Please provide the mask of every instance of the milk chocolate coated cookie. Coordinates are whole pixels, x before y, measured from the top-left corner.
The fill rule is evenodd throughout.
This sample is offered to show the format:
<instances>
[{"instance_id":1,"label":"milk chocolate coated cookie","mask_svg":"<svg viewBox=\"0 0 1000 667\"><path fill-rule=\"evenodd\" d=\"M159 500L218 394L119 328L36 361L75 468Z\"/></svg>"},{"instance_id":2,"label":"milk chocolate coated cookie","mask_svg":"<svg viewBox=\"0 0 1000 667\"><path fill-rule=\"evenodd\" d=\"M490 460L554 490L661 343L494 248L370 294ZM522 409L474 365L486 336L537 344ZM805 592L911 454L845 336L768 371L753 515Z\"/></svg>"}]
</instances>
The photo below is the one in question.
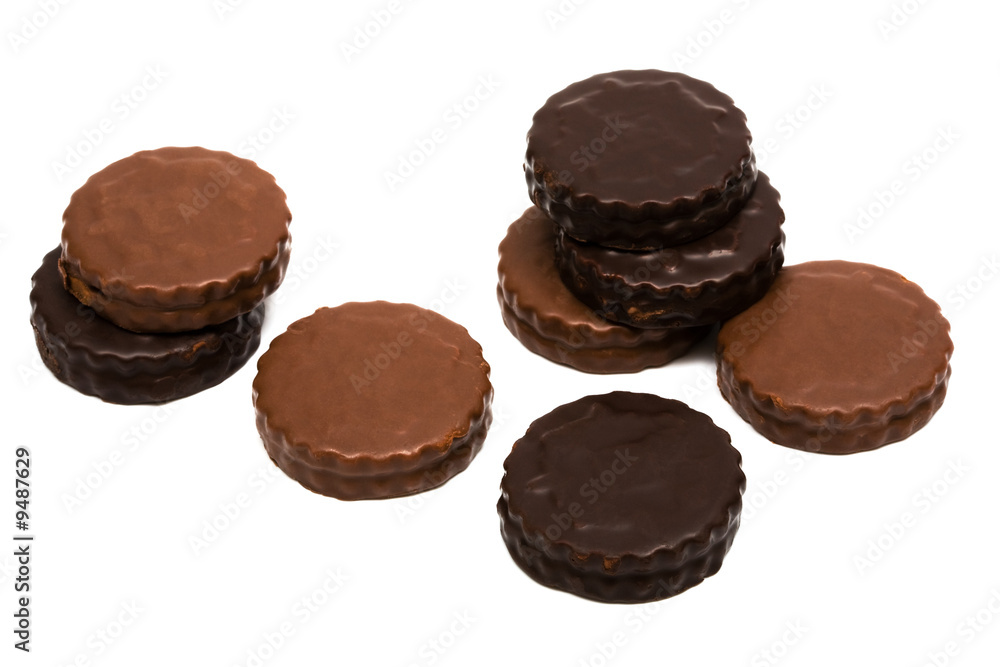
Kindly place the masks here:
<instances>
[{"instance_id":1,"label":"milk chocolate coated cookie","mask_svg":"<svg viewBox=\"0 0 1000 667\"><path fill-rule=\"evenodd\" d=\"M589 396L560 407L533 422L507 458L498 507L503 538L513 559L526 573L541 584L587 598L607 602L642 602L670 597L692 587L718 571L738 529L745 481L739 452L731 446L729 435L707 416L681 403L649 394L617 392L599 396Z\"/></svg>"},{"instance_id":2,"label":"milk chocolate coated cookie","mask_svg":"<svg viewBox=\"0 0 1000 667\"><path fill-rule=\"evenodd\" d=\"M893 271L867 264L838 261L818 261L784 268L764 298L726 323L719 332L717 354L718 382L723 395L740 415L765 437L784 446L822 453L845 454L874 449L906 438L926 424L943 403L951 370L949 362L953 349L948 324L939 307L921 288Z\"/></svg>"},{"instance_id":3,"label":"milk chocolate coated cookie","mask_svg":"<svg viewBox=\"0 0 1000 667\"><path fill-rule=\"evenodd\" d=\"M124 330L105 320L65 291L58 268L60 249L56 248L45 256L42 265L33 276L30 298L32 308L31 321L39 351L45 364L59 380L83 393L99 397L108 402L123 404L161 403L188 396L218 384L241 368L257 349L264 315L264 304L229 321L192 332L169 334L140 334Z\"/></svg>"},{"instance_id":4,"label":"milk chocolate coated cookie","mask_svg":"<svg viewBox=\"0 0 1000 667\"><path fill-rule=\"evenodd\" d=\"M735 106L732 99L709 84L683 74L651 70L604 73L573 84L549 98L535 114L527 138L525 173L531 199L570 235L579 240L622 249L653 249L689 242L718 228L737 212L752 191L757 172L745 115Z\"/></svg>"},{"instance_id":5,"label":"milk chocolate coated cookie","mask_svg":"<svg viewBox=\"0 0 1000 667\"><path fill-rule=\"evenodd\" d=\"M224 322L253 309L280 285L290 255L289 214L284 195L272 176L252 162L227 153L192 147L144 151L114 163L91 177L73 196L64 214L60 268L67 291L120 327L139 332L170 332L194 330Z\"/></svg>"},{"instance_id":6,"label":"milk chocolate coated cookie","mask_svg":"<svg viewBox=\"0 0 1000 667\"><path fill-rule=\"evenodd\" d=\"M504 322L513 335L529 350L558 363L591 373L626 373L663 365L683 355L709 332L709 327L641 330L607 321L573 295L560 278L556 267L555 250L556 226L537 207L531 207L511 225L499 248L499 276L498 297Z\"/></svg>"},{"instance_id":7,"label":"milk chocolate coated cookie","mask_svg":"<svg viewBox=\"0 0 1000 667\"><path fill-rule=\"evenodd\" d=\"M395 497L420 492L440 485L467 467L481 447L491 420L492 385L480 345L470 337L465 328L432 311L412 305L378 301L323 308L289 326L288 330L274 339L258 363L258 373L252 385L258 430L270 458L290 477L314 492L347 500Z\"/></svg>"},{"instance_id":8,"label":"milk chocolate coated cookie","mask_svg":"<svg viewBox=\"0 0 1000 667\"><path fill-rule=\"evenodd\" d=\"M611 320L638 327L695 326L713 324L733 316L761 298L770 286L782 264L784 235L781 228L785 217L780 205L780 196L765 174L760 174L753 193L747 203L729 222L706 236L680 246L650 251L623 251L577 241L563 232L557 235L556 255L564 282L576 296Z\"/></svg>"}]
</instances>

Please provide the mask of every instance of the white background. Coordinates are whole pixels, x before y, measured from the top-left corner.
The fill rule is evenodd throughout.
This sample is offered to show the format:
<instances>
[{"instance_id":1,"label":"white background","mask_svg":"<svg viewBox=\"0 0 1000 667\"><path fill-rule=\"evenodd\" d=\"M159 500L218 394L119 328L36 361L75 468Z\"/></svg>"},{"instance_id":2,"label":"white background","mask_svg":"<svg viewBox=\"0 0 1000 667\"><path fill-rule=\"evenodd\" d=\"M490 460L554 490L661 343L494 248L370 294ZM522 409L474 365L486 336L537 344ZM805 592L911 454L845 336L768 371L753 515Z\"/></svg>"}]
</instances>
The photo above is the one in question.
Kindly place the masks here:
<instances>
[{"instance_id":1,"label":"white background","mask_svg":"<svg viewBox=\"0 0 1000 667\"><path fill-rule=\"evenodd\" d=\"M996 281L989 263L1000 245L995 204L998 147L996 2L910 0L889 34L890 0L673 3L590 0L553 25L553 2L403 1L390 23L349 59L342 49L389 0L347 3L248 0L222 15L213 0L53 2L54 17L40 15L42 2L7 0L3 10L0 258L5 442L0 467L0 663L44 665L254 665L253 651L268 665L921 665L994 665L1000 650L1000 546L996 531ZM597 72L648 67L685 70L729 93L748 116L763 167L782 194L787 217L787 264L832 257L875 263L902 272L941 303L954 328L954 373L946 403L930 425L908 440L873 453L837 458L801 454L766 442L739 419L716 391L709 346L670 367L624 376L591 376L549 363L523 349L502 326L494 294L496 247L508 225L528 204L521 166L530 117L550 93ZM255 430L250 395L255 360L223 385L163 409L108 405L59 384L39 363L28 321L29 276L60 237L61 214L72 192L93 172L139 149L194 144L240 153L276 175L294 215L292 273L268 308L263 345L315 307L382 298L434 307L471 330L493 367L497 421L472 467L438 490L408 500L346 503L309 493L271 466ZM629 607L590 602L538 586L513 565L500 538L495 510L503 459L531 421L570 399L619 388L683 399L731 432L749 479L743 526L719 575L666 603ZM18 445L32 450L33 652L13 650L13 452ZM446 139L393 191L384 176L438 127ZM210 541L206 525L240 498L245 507ZM847 234L862 207L879 213L861 234ZM496 90L480 89L464 119L452 111L492 76ZM106 480L92 475L117 449L123 460ZM897 179L903 191L881 212L877 196ZM75 150L89 153L64 174L54 166ZM292 631L275 652L264 641L284 626ZM322 591L330 572L347 579L334 594ZM934 164L914 170L913 156L928 150ZM306 614L301 598L323 601ZM908 512L912 526L891 530Z\"/></svg>"}]
</instances>

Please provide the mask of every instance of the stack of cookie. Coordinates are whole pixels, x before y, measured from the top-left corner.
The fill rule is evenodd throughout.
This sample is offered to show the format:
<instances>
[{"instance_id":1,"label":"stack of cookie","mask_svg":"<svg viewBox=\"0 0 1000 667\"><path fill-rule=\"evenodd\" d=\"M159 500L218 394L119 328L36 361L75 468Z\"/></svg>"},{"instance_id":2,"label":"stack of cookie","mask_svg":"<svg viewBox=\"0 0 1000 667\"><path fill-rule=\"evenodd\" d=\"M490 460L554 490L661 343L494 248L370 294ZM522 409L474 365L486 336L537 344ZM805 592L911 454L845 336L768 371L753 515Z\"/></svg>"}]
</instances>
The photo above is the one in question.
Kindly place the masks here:
<instances>
[{"instance_id":1,"label":"stack of cookie","mask_svg":"<svg viewBox=\"0 0 1000 667\"><path fill-rule=\"evenodd\" d=\"M114 163L93 176L73 195L64 215L61 246L48 253L32 279L31 320L38 348L45 365L62 381L83 393L121 404L159 403L184 397L215 385L236 372L258 348L266 298L281 284L290 256L289 213L283 192L273 177L252 162L227 153L192 147L144 151Z\"/></svg>"},{"instance_id":2,"label":"stack of cookie","mask_svg":"<svg viewBox=\"0 0 1000 667\"><path fill-rule=\"evenodd\" d=\"M593 373L633 372L666 363L684 354L717 324L751 306L768 290L783 262L783 214L778 193L764 174L758 174L745 114L727 96L705 82L677 73L646 70L604 73L576 83L549 98L536 113L527 136L525 175L533 205L512 225L500 246L498 295L505 325L528 349L554 361Z\"/></svg>"}]
</instances>

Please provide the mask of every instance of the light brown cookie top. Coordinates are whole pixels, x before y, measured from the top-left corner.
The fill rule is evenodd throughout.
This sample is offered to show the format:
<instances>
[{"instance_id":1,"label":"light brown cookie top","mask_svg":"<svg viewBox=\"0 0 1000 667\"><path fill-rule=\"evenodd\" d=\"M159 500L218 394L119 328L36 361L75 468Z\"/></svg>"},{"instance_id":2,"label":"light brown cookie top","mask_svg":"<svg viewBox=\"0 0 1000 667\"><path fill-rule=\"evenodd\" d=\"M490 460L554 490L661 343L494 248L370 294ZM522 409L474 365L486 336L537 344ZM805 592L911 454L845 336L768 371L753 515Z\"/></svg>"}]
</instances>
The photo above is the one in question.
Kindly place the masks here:
<instances>
[{"instance_id":1,"label":"light brown cookie top","mask_svg":"<svg viewBox=\"0 0 1000 667\"><path fill-rule=\"evenodd\" d=\"M166 308L191 308L228 297L257 284L263 276L281 276L273 270L288 257L290 213L283 193L273 177L251 161L224 152L195 147L172 147L140 152L112 164L89 178L73 195L63 217L61 270L72 292L80 298L107 298L141 307Z\"/></svg>"}]
</instances>

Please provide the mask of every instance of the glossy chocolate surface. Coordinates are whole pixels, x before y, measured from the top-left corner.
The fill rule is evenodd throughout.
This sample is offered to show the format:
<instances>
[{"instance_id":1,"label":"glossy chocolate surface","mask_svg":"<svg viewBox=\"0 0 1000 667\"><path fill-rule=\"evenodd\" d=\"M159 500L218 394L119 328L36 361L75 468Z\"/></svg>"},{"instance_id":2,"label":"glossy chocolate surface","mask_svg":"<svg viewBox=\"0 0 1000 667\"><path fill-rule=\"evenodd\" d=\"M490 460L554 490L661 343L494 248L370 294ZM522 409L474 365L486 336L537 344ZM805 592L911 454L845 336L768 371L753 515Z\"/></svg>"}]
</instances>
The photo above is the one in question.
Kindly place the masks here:
<instances>
[{"instance_id":1,"label":"glossy chocolate surface","mask_svg":"<svg viewBox=\"0 0 1000 667\"><path fill-rule=\"evenodd\" d=\"M31 320L40 354L47 367L63 382L83 393L121 404L161 403L189 396L219 383L240 369L258 348L264 314L264 305L224 323L192 332L169 334L138 334L116 327L65 291L57 265L60 255L60 247L45 255L42 265L32 277L31 303L32 309Z\"/></svg>"},{"instance_id":2,"label":"glossy chocolate surface","mask_svg":"<svg viewBox=\"0 0 1000 667\"><path fill-rule=\"evenodd\" d=\"M285 473L312 491L344 499L383 498L420 492L440 485L465 468L482 446L491 418L492 387L481 347L463 327L434 312L413 305L380 302L350 302L334 308L324 308L290 325L287 331L275 338L259 362L252 389L258 428L269 456Z\"/></svg>"},{"instance_id":3,"label":"glossy chocolate surface","mask_svg":"<svg viewBox=\"0 0 1000 667\"><path fill-rule=\"evenodd\" d=\"M635 372L644 368L663 365L685 353L708 333L708 327L668 330L642 330L610 322L575 297L561 280L556 266L555 251L556 226L536 207L531 207L509 227L507 234L500 244L498 270L499 278L498 295L505 324L515 337L530 350L551 360L586 372L601 373Z\"/></svg>"},{"instance_id":4,"label":"glossy chocolate surface","mask_svg":"<svg viewBox=\"0 0 1000 667\"><path fill-rule=\"evenodd\" d=\"M919 286L893 271L876 266L836 260L811 262L783 268L765 298L724 324L718 338L717 360L720 390L736 411L762 434L776 443L804 450L840 454L870 450L905 438L926 424L944 400L953 348L948 325L939 307Z\"/></svg>"},{"instance_id":5,"label":"glossy chocolate surface","mask_svg":"<svg viewBox=\"0 0 1000 667\"><path fill-rule=\"evenodd\" d=\"M140 152L114 163L94 175L74 193L64 214L60 268L68 291L123 328L144 332L184 331L220 323L252 309L279 286L289 259L290 237L288 228L291 217L283 193L272 176L250 161L222 152L197 147L169 148Z\"/></svg>"},{"instance_id":6,"label":"glossy chocolate surface","mask_svg":"<svg viewBox=\"0 0 1000 667\"><path fill-rule=\"evenodd\" d=\"M626 249L653 249L683 243L705 235L725 223L747 199L756 179L756 167L745 115L735 106L732 99L709 84L683 74L653 70L629 70L596 75L572 85L550 97L536 113L527 136L525 173L531 199L572 236L578 240Z\"/></svg>"},{"instance_id":7,"label":"glossy chocolate surface","mask_svg":"<svg viewBox=\"0 0 1000 667\"><path fill-rule=\"evenodd\" d=\"M617 392L583 398L562 406L533 422L506 460L498 508L504 538L515 561L531 576L545 585L593 599L611 602L634 602L665 598L679 593L717 571L739 525L741 496L746 484L739 452L731 446L729 435L704 415L679 402L648 394Z\"/></svg>"},{"instance_id":8,"label":"glossy chocolate surface","mask_svg":"<svg viewBox=\"0 0 1000 667\"><path fill-rule=\"evenodd\" d=\"M754 192L743 208L726 224L702 238L679 246L650 251L625 251L579 242L563 232L557 234L556 255L563 280L576 296L611 320L637 327L697 326L717 323L734 315L758 300L768 289L783 262L783 224L785 217L780 205L780 196L765 174L760 174Z\"/></svg>"}]
</instances>

